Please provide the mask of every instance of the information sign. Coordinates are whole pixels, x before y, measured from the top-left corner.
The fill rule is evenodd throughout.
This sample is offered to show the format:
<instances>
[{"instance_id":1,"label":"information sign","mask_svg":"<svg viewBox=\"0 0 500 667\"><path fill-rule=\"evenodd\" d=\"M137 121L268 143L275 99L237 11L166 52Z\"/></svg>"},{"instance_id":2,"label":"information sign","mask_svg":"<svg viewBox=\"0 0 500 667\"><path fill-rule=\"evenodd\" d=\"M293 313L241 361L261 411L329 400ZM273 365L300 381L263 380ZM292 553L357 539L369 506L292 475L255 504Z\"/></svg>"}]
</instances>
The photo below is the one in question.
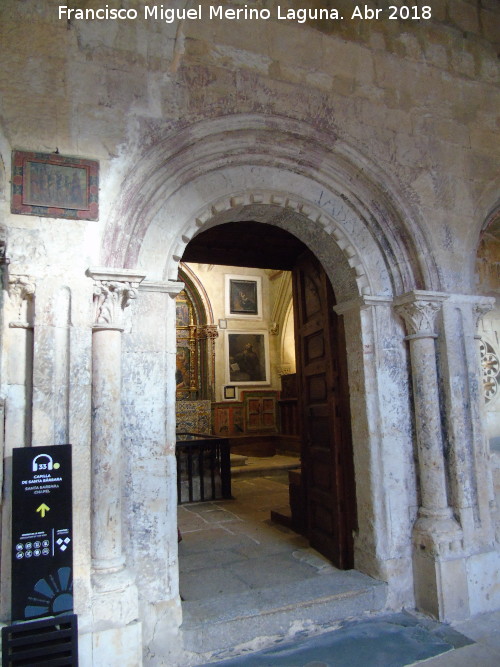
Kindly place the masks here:
<instances>
[{"instance_id":1,"label":"information sign","mask_svg":"<svg viewBox=\"0 0 500 667\"><path fill-rule=\"evenodd\" d=\"M73 612L73 591L72 481L71 444L45 447L15 448L13 452L12 521L12 621L27 620Z\"/></svg>"}]
</instances>

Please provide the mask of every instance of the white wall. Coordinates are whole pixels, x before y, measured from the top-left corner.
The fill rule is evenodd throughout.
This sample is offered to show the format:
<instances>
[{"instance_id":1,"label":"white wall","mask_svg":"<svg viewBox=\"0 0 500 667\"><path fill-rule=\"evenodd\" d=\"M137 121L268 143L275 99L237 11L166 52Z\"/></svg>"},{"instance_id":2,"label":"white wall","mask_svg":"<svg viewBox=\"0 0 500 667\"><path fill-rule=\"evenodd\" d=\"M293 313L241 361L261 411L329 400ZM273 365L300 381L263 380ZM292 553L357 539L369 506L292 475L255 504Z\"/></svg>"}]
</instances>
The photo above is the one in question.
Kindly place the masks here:
<instances>
[{"instance_id":1,"label":"white wall","mask_svg":"<svg viewBox=\"0 0 500 667\"><path fill-rule=\"evenodd\" d=\"M225 320L228 329L219 329L219 334L215 344L215 380L216 388L215 399L219 401L223 400L223 389L228 380L227 373L227 343L226 332L267 332L269 345L270 379L268 384L258 386L258 388L280 390L281 386L278 373L278 366L282 364L282 353L281 336L283 329L282 323L275 329L271 320L276 304L276 300L280 298L276 276L280 273L271 269L267 270L242 267L186 263L190 269L203 284L213 310L215 324L219 324L219 320ZM257 277L261 280L262 292L262 310L261 317L255 318L248 318L231 315L226 309L226 294L227 276ZM293 328L287 330L288 343L287 352L289 358L290 337L293 345ZM255 388L255 385L244 385L237 385L237 390Z\"/></svg>"}]
</instances>

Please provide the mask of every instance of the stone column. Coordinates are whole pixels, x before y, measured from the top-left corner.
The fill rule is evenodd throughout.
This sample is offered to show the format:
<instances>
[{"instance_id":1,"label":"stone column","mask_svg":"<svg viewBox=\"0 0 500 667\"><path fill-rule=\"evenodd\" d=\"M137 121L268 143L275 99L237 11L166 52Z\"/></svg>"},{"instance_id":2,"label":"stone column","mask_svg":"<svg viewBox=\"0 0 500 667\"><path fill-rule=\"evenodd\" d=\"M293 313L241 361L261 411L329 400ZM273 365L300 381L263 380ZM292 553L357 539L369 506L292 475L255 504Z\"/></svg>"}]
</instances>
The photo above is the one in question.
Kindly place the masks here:
<instances>
[{"instance_id":1,"label":"stone column","mask_svg":"<svg viewBox=\"0 0 500 667\"><path fill-rule=\"evenodd\" d=\"M0 475L3 491L2 503L1 556L1 616L4 621L10 618L11 578L11 526L12 452L13 448L31 446L32 422L33 352L34 304L35 282L31 276L10 273L7 277L2 276L3 285L8 291L8 299L2 312L2 317L8 328L3 330L2 353L5 357L3 364L5 375L2 379L2 384L5 388L4 405L4 419L0 425L4 439L2 450L2 470Z\"/></svg>"},{"instance_id":2,"label":"stone column","mask_svg":"<svg viewBox=\"0 0 500 667\"><path fill-rule=\"evenodd\" d=\"M486 442L486 436L481 426L486 424L485 383L487 374L483 365L483 361L481 353L482 340L481 335L477 333L484 317L493 309L495 302L494 297L479 297L474 300L472 309L473 313L474 337L477 342L477 348L476 353L479 360L479 373L478 404L478 419L476 420L480 429L487 462L488 492L490 510L494 514L498 509L495 496L492 472L489 442Z\"/></svg>"},{"instance_id":3,"label":"stone column","mask_svg":"<svg viewBox=\"0 0 500 667\"><path fill-rule=\"evenodd\" d=\"M395 303L396 312L404 319L408 333L406 339L410 344L410 349L416 430L419 466L421 502L416 527L424 533L434 534L436 530L455 530L456 524L453 520L447 497L441 420L435 345L435 319L441 309L445 296L431 293L420 293L414 292Z\"/></svg>"},{"instance_id":4,"label":"stone column","mask_svg":"<svg viewBox=\"0 0 500 667\"><path fill-rule=\"evenodd\" d=\"M480 379L477 343L474 339L477 329L477 319L488 305L488 298L469 295L450 294L443 306L442 327L438 347L442 409L446 431L446 459L448 474L449 503L463 531L464 553L471 553L487 547L492 542L488 476L489 454L484 429L485 424L483 383Z\"/></svg>"},{"instance_id":5,"label":"stone column","mask_svg":"<svg viewBox=\"0 0 500 667\"><path fill-rule=\"evenodd\" d=\"M94 279L94 313L92 351L92 507L91 530L95 622L111 622L115 625L124 625L137 618L137 591L125 566L125 558L122 546L122 460L121 437L121 336L124 329L124 311L137 296L139 285L145 275L125 270L90 268L87 273Z\"/></svg>"},{"instance_id":6,"label":"stone column","mask_svg":"<svg viewBox=\"0 0 500 667\"><path fill-rule=\"evenodd\" d=\"M454 518L448 501L438 379L435 344L435 325L437 316L447 295L420 291L416 291L395 300L395 309L405 322L408 334L405 340L409 340L420 488L420 505L413 531L414 553L413 557L416 606L442 620L456 619L468 616L468 599L465 566L462 553L462 530Z\"/></svg>"},{"instance_id":7,"label":"stone column","mask_svg":"<svg viewBox=\"0 0 500 667\"><path fill-rule=\"evenodd\" d=\"M8 324L10 331L4 342L7 353L7 380L9 387L6 399L6 415L5 432L7 455L11 455L12 447L31 446L31 430L33 367L33 341L35 280L29 276L10 274L8 284L11 310L11 318Z\"/></svg>"},{"instance_id":8,"label":"stone column","mask_svg":"<svg viewBox=\"0 0 500 667\"><path fill-rule=\"evenodd\" d=\"M207 350L208 362L208 366L207 373L210 380L209 383L209 395L206 397L215 402L216 398L215 385L215 342L219 335L218 328L216 324L207 324L202 327L202 336L207 339L208 346Z\"/></svg>"}]
</instances>

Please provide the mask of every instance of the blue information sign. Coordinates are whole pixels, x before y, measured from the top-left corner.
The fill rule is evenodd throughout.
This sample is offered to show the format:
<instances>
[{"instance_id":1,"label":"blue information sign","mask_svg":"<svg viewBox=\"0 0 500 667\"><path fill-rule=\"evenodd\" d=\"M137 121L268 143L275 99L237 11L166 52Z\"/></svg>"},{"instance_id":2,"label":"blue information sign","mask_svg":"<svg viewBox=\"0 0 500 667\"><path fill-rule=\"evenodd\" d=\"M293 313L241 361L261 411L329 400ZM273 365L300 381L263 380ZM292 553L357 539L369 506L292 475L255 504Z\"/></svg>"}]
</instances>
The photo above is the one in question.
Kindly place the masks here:
<instances>
[{"instance_id":1,"label":"blue information sign","mask_svg":"<svg viewBox=\"0 0 500 667\"><path fill-rule=\"evenodd\" d=\"M15 448L13 452L12 523L12 621L27 620L73 612L73 561L71 444L45 447Z\"/></svg>"}]
</instances>

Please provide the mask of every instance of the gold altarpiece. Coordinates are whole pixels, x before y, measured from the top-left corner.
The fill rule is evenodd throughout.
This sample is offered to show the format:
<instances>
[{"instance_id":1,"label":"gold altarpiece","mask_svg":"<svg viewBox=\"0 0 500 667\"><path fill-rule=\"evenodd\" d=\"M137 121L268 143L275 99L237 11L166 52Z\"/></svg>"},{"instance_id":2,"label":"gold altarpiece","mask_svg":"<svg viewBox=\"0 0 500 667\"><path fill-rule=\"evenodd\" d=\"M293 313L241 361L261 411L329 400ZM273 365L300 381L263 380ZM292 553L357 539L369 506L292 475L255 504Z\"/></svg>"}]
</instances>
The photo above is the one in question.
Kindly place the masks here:
<instances>
[{"instance_id":1,"label":"gold altarpiece","mask_svg":"<svg viewBox=\"0 0 500 667\"><path fill-rule=\"evenodd\" d=\"M215 340L218 336L217 325L207 322L207 309L200 293L203 289L202 285L196 285L192 277L186 272L180 271L179 278L186 285L176 298L176 371L177 431L211 432L210 406L215 396Z\"/></svg>"}]
</instances>

